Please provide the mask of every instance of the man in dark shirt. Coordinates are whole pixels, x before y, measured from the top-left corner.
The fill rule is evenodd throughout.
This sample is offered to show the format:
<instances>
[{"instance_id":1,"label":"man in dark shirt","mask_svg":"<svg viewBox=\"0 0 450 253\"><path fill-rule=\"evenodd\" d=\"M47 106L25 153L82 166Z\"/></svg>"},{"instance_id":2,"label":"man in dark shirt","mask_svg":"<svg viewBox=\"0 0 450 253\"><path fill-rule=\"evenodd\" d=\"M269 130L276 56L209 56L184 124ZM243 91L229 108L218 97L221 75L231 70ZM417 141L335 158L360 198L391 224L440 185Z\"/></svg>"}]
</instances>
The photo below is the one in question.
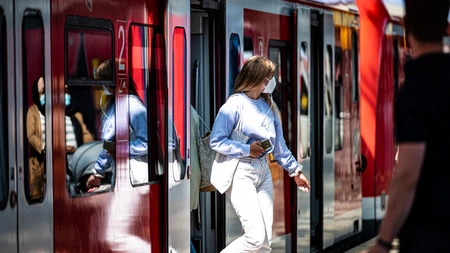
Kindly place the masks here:
<instances>
[{"instance_id":1,"label":"man in dark shirt","mask_svg":"<svg viewBox=\"0 0 450 253\"><path fill-rule=\"evenodd\" d=\"M412 51L413 59L406 64L405 70L406 78L396 103L397 141L399 145L399 155L393 179L390 188L390 195L386 214L381 226L377 243L369 252L388 252L393 239L398 235L400 242L400 252L450 252L450 71L450 55L443 55L443 46L442 42L448 25L449 0L405 0L405 25L407 38Z\"/></svg>"}]
</instances>

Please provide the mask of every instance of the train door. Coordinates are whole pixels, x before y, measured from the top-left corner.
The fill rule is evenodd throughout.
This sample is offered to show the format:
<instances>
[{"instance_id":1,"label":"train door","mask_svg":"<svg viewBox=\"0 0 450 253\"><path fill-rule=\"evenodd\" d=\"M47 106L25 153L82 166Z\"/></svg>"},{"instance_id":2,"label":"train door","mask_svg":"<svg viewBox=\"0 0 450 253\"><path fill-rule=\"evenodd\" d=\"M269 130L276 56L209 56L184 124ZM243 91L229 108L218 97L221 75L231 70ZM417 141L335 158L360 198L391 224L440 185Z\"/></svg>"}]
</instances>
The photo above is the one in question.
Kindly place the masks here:
<instances>
[{"instance_id":1,"label":"train door","mask_svg":"<svg viewBox=\"0 0 450 253\"><path fill-rule=\"evenodd\" d=\"M0 224L2 224L0 228L0 248L6 252L18 252L17 231L17 194L15 136L15 106L13 97L14 93L14 62L14 39L13 26L14 22L13 17L13 1L5 0L1 0L0 3L0 105L2 109L0 111Z\"/></svg>"},{"instance_id":2,"label":"train door","mask_svg":"<svg viewBox=\"0 0 450 253\"><path fill-rule=\"evenodd\" d=\"M313 141L311 133L313 125L312 118L312 113L314 113L313 104L312 82L310 77L311 63L311 38L310 9L308 8L298 7L297 10L297 20L295 20L297 28L297 78L297 82L300 88L297 91L297 104L299 108L298 112L299 116L297 119L298 129L297 127L298 136L300 136L299 153L297 157L302 159L301 163L303 167L302 172L309 176L311 187L311 198L315 187L312 176L313 174L311 165L312 161L312 147ZM297 199L297 243L296 252L309 252L310 248L310 228L313 224L310 223L311 213L312 212L310 200L310 195L304 194L298 194Z\"/></svg>"},{"instance_id":3,"label":"train door","mask_svg":"<svg viewBox=\"0 0 450 253\"><path fill-rule=\"evenodd\" d=\"M190 16L190 2L181 0L171 0L167 5L166 26L167 42L168 84L168 133L169 151L175 151L168 153L169 165L166 175L167 191L167 238L167 252L186 252L189 248L189 237L187 231L189 231L190 225L189 207L190 197L189 191L190 187L189 175L190 165L190 113L190 90L189 86L190 74L190 67L188 63L190 58L190 42L189 38L190 32L189 22Z\"/></svg>"},{"instance_id":4,"label":"train door","mask_svg":"<svg viewBox=\"0 0 450 253\"><path fill-rule=\"evenodd\" d=\"M6 4L7 0L0 3L6 9L3 21L10 21L6 23L7 31L1 33L9 37L4 41L7 43L8 57L1 56L3 60L7 59L9 67L15 66L15 79L12 75L12 70L4 68L7 76L2 76L2 80L8 82L8 104L6 112L11 112L8 116L9 140L9 183L11 191L10 196L9 211L0 213L1 224L7 224L6 232L2 230L2 238L7 238L5 244L8 249L24 252L38 251L53 252L52 197L52 160L51 145L52 141L51 130L52 126L51 121L50 92L50 68L46 67L50 65L50 1L38 1L24 0ZM12 48L13 31L15 40L15 48ZM14 13L15 21L10 18ZM43 99L39 100L40 95L44 95ZM10 52L15 52L15 57Z\"/></svg>"},{"instance_id":5,"label":"train door","mask_svg":"<svg viewBox=\"0 0 450 253\"><path fill-rule=\"evenodd\" d=\"M326 248L334 243L334 101L334 80L333 76L334 68L334 26L332 14L313 10L299 9L298 22L298 35L300 59L300 67L307 64L310 68L310 78L299 77L305 79L305 83L300 92L301 105L309 108L300 110L301 120L308 121L307 141L302 140L302 146L306 148L308 157L304 159L305 173L309 170L311 187L310 200L310 250L314 251ZM298 251L302 250L301 241L308 238L305 230L307 226L302 225L300 218L297 233L299 238ZM308 37L308 27L301 23L309 18L310 33ZM301 57L309 57L309 62ZM299 199L299 207L303 201ZM301 213L301 208L296 211Z\"/></svg>"},{"instance_id":6,"label":"train door","mask_svg":"<svg viewBox=\"0 0 450 253\"><path fill-rule=\"evenodd\" d=\"M220 46L220 31L216 29L218 24L220 24L219 17L220 4L214 1L210 1L210 6L203 6L198 3L192 3L191 20L191 58L190 62L192 79L190 83L191 91L191 121L198 122L198 129L191 129L191 138L199 138L212 129L212 122L214 121L216 110L216 102L218 101L216 89L220 76L216 71L217 66L216 62L219 57L215 53ZM199 193L195 187L191 187L191 239L197 253L214 252L217 247L216 238L216 222L219 217L216 214L217 201L215 192L209 192ZM195 168L193 161L192 164L191 180L200 180L200 168Z\"/></svg>"}]
</instances>

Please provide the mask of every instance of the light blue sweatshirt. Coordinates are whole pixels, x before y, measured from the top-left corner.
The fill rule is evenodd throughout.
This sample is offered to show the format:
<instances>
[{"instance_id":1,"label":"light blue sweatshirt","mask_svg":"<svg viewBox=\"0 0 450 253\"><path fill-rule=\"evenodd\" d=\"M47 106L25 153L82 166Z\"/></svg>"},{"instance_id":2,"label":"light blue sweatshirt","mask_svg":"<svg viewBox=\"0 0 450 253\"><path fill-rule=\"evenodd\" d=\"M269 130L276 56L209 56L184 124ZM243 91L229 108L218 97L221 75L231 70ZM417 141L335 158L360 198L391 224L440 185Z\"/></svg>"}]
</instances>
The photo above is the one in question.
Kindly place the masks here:
<instances>
[{"instance_id":1,"label":"light blue sweatshirt","mask_svg":"<svg viewBox=\"0 0 450 253\"><path fill-rule=\"evenodd\" d=\"M278 164L284 168L291 176L301 170L302 166L297 162L295 158L287 147L284 138L281 123L278 116L263 97L254 100L246 96L245 93L237 93L232 95L220 109L214 123L210 140L210 145L212 149L225 155L236 158L246 158L250 156L250 144L255 141L260 141L266 139L270 140L272 147L267 153L273 152ZM249 137L249 141L245 144L229 139L230 134L237 124L242 114L242 133Z\"/></svg>"},{"instance_id":2,"label":"light blue sweatshirt","mask_svg":"<svg viewBox=\"0 0 450 253\"><path fill-rule=\"evenodd\" d=\"M134 95L128 95L129 103L129 122L133 136L130 139L130 158L135 158L147 155L148 151L147 124L147 110L138 97ZM115 141L115 106L113 103L105 113L106 115L103 120L102 125L102 140ZM112 156L105 150L102 150L94 167L98 174L102 175L111 170L114 160Z\"/></svg>"}]
</instances>

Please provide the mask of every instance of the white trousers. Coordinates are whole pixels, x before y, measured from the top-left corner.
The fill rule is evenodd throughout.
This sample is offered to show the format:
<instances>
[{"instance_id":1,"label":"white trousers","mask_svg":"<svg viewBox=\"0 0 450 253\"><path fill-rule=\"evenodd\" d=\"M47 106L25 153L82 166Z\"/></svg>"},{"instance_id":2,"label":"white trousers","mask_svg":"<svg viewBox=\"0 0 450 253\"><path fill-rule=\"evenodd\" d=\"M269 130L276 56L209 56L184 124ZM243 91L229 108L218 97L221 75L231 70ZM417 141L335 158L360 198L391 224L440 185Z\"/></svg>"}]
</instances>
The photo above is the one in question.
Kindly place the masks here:
<instances>
[{"instance_id":1,"label":"white trousers","mask_svg":"<svg viewBox=\"0 0 450 253\"><path fill-rule=\"evenodd\" d=\"M261 159L241 159L234 176L232 184L226 193L242 225L245 234L238 238L228 245L221 253L248 253L246 252L260 253L271 252L270 242L272 234L273 214L273 186L271 174L266 157Z\"/></svg>"}]
</instances>

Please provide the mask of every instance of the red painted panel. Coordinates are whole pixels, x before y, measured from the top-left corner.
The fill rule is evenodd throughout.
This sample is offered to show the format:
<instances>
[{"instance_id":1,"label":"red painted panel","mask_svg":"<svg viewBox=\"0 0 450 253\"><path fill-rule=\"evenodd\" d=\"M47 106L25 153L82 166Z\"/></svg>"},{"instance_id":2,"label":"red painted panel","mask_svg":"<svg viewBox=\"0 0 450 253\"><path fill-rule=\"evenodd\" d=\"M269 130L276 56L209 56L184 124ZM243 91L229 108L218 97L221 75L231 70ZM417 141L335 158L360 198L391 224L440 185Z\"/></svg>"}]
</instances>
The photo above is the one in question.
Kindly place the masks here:
<instances>
[{"instance_id":1,"label":"red painted panel","mask_svg":"<svg viewBox=\"0 0 450 253\"><path fill-rule=\"evenodd\" d=\"M186 83L186 41L185 32L184 28L178 27L174 29L173 42L173 53L174 57L173 62L174 98L174 123L177 135L179 139L180 150L182 158L185 159L186 138L185 134L186 132L186 118L185 120L186 110L185 106L186 102L186 93L185 89Z\"/></svg>"},{"instance_id":2,"label":"red painted panel","mask_svg":"<svg viewBox=\"0 0 450 253\"><path fill-rule=\"evenodd\" d=\"M253 42L253 46L255 55L261 55L268 56L269 42L270 39L275 40L279 40L288 41L292 40L292 25L293 21L291 17L247 9L244 9L244 36L248 36L252 37Z\"/></svg>"},{"instance_id":3,"label":"red painted panel","mask_svg":"<svg viewBox=\"0 0 450 253\"><path fill-rule=\"evenodd\" d=\"M128 117L127 112L121 109L127 108L126 100L119 100L116 105L118 109L116 113L117 139L123 143L118 145L116 185L114 191L90 196L74 198L69 197L66 188L64 111L63 97L64 89L64 28L66 17L70 15L74 15L99 18L111 20L115 28L113 35L115 43L116 71L117 73L117 62L122 44L118 37L117 25L119 19L124 21L125 34L129 31L128 27L131 22L144 23L163 25L163 20L165 5L164 1L138 0L121 1L99 0L93 1L92 12L85 5L85 1L73 0L51 0L51 48L52 64L51 68L53 100L53 165L54 243L55 252L110 252L115 248L142 245L147 245L143 249L148 252L162 252L164 235L163 228L163 200L164 184L158 183L139 188L131 188L127 169L128 149ZM127 234L125 240L121 240L119 234ZM124 60L128 54L128 50L124 50ZM123 84L117 80L116 86ZM122 78L127 79L127 72ZM125 41L125 49L129 42Z\"/></svg>"},{"instance_id":4,"label":"red painted panel","mask_svg":"<svg viewBox=\"0 0 450 253\"><path fill-rule=\"evenodd\" d=\"M375 193L378 197L383 191L387 193L394 164L394 138L393 134L394 130L393 124L394 120L393 113L394 91L393 59L393 44L392 37L383 36L383 41L385 46L381 56L381 64L379 85L378 89L376 117L377 117L376 137L375 168Z\"/></svg>"},{"instance_id":5,"label":"red painted panel","mask_svg":"<svg viewBox=\"0 0 450 253\"><path fill-rule=\"evenodd\" d=\"M386 42L383 38L386 25L390 18L388 13L381 0L356 0L360 14L360 74L361 78L360 87L360 91L361 99L360 103L361 125L361 142L362 154L367 158L367 166L366 170L363 174L363 197L370 197L377 196L374 185L376 153L376 131L378 126L377 121L377 102L378 86L380 82L381 70L381 53L385 50Z\"/></svg>"}]
</instances>

